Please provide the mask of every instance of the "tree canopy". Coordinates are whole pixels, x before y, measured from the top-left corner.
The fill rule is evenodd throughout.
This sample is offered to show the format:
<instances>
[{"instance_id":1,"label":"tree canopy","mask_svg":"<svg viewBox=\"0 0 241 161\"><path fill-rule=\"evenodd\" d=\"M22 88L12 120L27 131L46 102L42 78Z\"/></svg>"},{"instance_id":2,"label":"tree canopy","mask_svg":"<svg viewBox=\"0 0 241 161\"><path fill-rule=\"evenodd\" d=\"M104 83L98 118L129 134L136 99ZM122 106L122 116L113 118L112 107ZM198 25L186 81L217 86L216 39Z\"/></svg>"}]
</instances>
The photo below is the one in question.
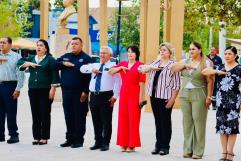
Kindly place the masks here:
<instances>
[{"instance_id":1,"label":"tree canopy","mask_svg":"<svg viewBox=\"0 0 241 161\"><path fill-rule=\"evenodd\" d=\"M23 3L23 4L16 1L1 0L0 3L0 37L5 36L16 37L21 36L25 36L26 34L26 32L25 31L32 25L27 21L29 17L28 10L28 4Z\"/></svg>"}]
</instances>

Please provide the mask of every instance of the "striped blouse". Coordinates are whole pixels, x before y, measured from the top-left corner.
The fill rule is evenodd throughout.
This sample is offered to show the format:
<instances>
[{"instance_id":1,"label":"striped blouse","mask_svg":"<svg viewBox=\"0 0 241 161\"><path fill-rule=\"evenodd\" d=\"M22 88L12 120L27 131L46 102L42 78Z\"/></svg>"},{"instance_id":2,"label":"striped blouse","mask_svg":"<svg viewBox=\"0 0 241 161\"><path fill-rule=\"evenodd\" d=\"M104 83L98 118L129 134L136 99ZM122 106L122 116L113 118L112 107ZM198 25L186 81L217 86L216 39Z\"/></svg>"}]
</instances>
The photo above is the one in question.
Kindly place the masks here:
<instances>
[{"instance_id":1,"label":"striped blouse","mask_svg":"<svg viewBox=\"0 0 241 161\"><path fill-rule=\"evenodd\" d=\"M175 72L171 71L171 66L173 65L174 61L170 60L167 64L162 70L158 78L157 87L156 86L155 96L156 98L165 99L170 99L172 95L173 90L179 90L180 88L180 79L181 73L179 72ZM147 95L152 96L153 87L153 83L156 72L157 71L150 70L149 73L149 78L147 88ZM161 60L157 60L153 62L149 65L152 66L159 67L161 63Z\"/></svg>"}]
</instances>

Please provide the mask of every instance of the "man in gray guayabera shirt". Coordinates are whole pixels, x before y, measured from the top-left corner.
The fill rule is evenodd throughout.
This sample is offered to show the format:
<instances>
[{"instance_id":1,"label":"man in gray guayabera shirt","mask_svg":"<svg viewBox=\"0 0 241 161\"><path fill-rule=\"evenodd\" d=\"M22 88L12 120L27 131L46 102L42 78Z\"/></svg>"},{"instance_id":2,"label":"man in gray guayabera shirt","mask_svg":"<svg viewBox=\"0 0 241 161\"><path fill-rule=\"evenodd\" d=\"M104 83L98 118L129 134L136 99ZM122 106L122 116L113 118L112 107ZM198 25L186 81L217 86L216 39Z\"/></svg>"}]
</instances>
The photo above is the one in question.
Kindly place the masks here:
<instances>
[{"instance_id":1,"label":"man in gray guayabera shirt","mask_svg":"<svg viewBox=\"0 0 241 161\"><path fill-rule=\"evenodd\" d=\"M11 50L12 44L12 39L8 37L4 37L0 39L0 142L4 142L5 140L5 121L7 117L7 125L9 133L10 138L7 141L7 143L11 144L19 142L19 135L17 131L18 129L16 121L17 111L17 100L20 94L20 90L23 86L24 80L24 72L19 71L17 67L16 66L17 62L21 57L20 55L16 53Z\"/></svg>"}]
</instances>

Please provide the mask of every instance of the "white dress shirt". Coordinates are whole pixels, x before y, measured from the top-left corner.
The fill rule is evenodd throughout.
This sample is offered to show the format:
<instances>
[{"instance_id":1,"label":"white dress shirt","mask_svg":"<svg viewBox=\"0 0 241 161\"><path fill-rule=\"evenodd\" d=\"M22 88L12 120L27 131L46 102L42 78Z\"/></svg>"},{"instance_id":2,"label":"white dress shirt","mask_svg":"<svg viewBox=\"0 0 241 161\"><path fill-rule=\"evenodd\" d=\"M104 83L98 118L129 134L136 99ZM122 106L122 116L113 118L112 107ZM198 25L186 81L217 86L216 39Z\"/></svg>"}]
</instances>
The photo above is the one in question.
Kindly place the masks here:
<instances>
[{"instance_id":1,"label":"white dress shirt","mask_svg":"<svg viewBox=\"0 0 241 161\"><path fill-rule=\"evenodd\" d=\"M104 64L102 73L101 82L100 92L111 91L113 90L114 94L115 99L116 98L119 96L121 83L120 75L118 74L114 74L112 75L108 74L109 69L114 66L117 65L113 62L109 61ZM100 70L99 69L102 63L91 63L93 64L89 64L81 66L80 71L83 73L92 73L91 78L89 89L91 92L95 92L96 74L91 71L94 69Z\"/></svg>"}]
</instances>

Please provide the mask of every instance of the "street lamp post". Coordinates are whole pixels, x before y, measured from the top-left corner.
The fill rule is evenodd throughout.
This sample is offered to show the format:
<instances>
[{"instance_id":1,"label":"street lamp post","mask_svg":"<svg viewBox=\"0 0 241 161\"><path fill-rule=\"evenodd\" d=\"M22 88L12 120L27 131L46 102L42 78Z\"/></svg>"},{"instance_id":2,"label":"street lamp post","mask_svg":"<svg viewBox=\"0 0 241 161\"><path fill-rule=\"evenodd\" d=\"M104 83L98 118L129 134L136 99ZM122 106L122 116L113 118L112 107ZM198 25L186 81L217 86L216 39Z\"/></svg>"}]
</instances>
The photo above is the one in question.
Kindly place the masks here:
<instances>
[{"instance_id":1,"label":"street lamp post","mask_svg":"<svg viewBox=\"0 0 241 161\"><path fill-rule=\"evenodd\" d=\"M122 1L130 1L128 0L118 0L119 2L118 13L117 28L117 36L116 43L117 41L116 50L116 56L119 57L120 55L120 35L121 21L121 15Z\"/></svg>"},{"instance_id":2,"label":"street lamp post","mask_svg":"<svg viewBox=\"0 0 241 161\"><path fill-rule=\"evenodd\" d=\"M122 1L120 0L119 1L118 15L117 26L117 38L116 42L117 40L116 52L116 56L119 57L120 55L119 56L120 52L120 32L121 18L121 9Z\"/></svg>"}]
</instances>

